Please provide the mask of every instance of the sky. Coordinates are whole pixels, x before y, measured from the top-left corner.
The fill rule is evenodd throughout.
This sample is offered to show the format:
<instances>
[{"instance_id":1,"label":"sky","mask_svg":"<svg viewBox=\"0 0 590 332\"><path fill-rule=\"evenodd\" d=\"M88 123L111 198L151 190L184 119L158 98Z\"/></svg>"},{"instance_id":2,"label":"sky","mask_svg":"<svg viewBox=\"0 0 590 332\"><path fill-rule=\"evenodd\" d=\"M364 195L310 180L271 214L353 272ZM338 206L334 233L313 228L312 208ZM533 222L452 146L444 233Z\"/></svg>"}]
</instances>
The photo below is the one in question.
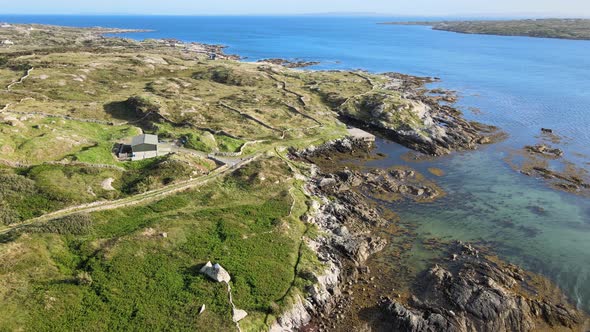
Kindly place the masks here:
<instances>
[{"instance_id":1,"label":"sky","mask_svg":"<svg viewBox=\"0 0 590 332\"><path fill-rule=\"evenodd\" d=\"M590 0L297 0L293 1L265 0L72 0L0 0L0 14L137 14L160 15L233 15L312 14L358 13L400 16L492 16L569 17L590 17Z\"/></svg>"}]
</instances>

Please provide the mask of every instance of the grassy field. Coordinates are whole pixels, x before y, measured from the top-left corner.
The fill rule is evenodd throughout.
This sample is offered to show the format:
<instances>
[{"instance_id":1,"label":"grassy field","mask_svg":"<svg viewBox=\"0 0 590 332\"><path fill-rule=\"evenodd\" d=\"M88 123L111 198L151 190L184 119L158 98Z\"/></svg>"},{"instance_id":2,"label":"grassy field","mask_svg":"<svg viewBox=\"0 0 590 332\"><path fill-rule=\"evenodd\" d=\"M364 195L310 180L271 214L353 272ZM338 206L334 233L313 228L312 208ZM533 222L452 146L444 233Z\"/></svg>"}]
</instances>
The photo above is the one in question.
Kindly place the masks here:
<instances>
[{"instance_id":1,"label":"grassy field","mask_svg":"<svg viewBox=\"0 0 590 332\"><path fill-rule=\"evenodd\" d=\"M70 206L93 202L99 200L111 200L159 188L192 177L197 177L208 172L216 167L215 163L210 160L192 156L171 155L164 157L124 164L128 169L103 168L88 166L44 164L20 169L12 169L8 168L0 169L0 204L2 208L0 212L0 224L11 225L53 211Z\"/></svg>"},{"instance_id":2,"label":"grassy field","mask_svg":"<svg viewBox=\"0 0 590 332\"><path fill-rule=\"evenodd\" d=\"M271 322L276 310L289 305L289 297L309 283L299 272L320 267L314 255L302 251L302 262L296 267L300 243L306 228L299 218L307 209L304 195L293 191L297 186L286 164L276 157L252 164L228 177L199 190L176 195L148 205L52 221L45 224L29 226L14 240L0 246L0 298L3 304L0 309L0 330L97 330L233 330L225 286L208 280L197 272L199 267L209 260L220 263L231 273L234 301L238 307L248 311L249 315L240 325L248 330L259 330ZM197 315L202 304L207 305L205 313Z\"/></svg>"},{"instance_id":3,"label":"grassy field","mask_svg":"<svg viewBox=\"0 0 590 332\"><path fill-rule=\"evenodd\" d=\"M11 39L16 45L0 48L0 149L2 162L0 168L0 216L4 225L16 224L58 209L96 201L128 197L205 174L217 166L189 149L209 153L242 151L240 158L259 156L260 160L202 187L170 196L152 203L23 225L0 237L0 330L50 331L159 330L234 330L225 286L209 281L197 272L206 261L218 262L230 272L235 304L250 315L239 324L246 331L265 330L281 312L290 307L292 299L313 282L310 272L324 269L314 253L301 242L304 237L319 235L300 220L307 209L307 200L285 159L275 157L288 147L305 148L346 136L346 126L337 119L338 110L361 116L372 95L391 105L389 122L397 123L395 108L405 103L397 93L386 88L386 77L364 73L299 71L268 64L236 62L220 56L218 61L204 60L211 49L201 45L170 46L164 41L136 41L100 37L102 30L33 26L17 26L0 30L0 40ZM111 151L115 143L126 141L141 132L158 134L162 140L187 142L179 154L138 162L118 162ZM203 315L198 313L203 303L207 306ZM112 168L100 168L95 164L108 164Z\"/></svg>"},{"instance_id":4,"label":"grassy field","mask_svg":"<svg viewBox=\"0 0 590 332\"><path fill-rule=\"evenodd\" d=\"M115 143L119 141L124 141L138 134L139 130L131 126L111 126L100 124L76 121L58 118L48 118L32 115L12 114L0 115L4 119L4 123L0 123L0 149L2 153L1 159L28 164L38 164L48 161L58 161L63 159L100 164L118 164L111 151Z\"/></svg>"}]
</instances>

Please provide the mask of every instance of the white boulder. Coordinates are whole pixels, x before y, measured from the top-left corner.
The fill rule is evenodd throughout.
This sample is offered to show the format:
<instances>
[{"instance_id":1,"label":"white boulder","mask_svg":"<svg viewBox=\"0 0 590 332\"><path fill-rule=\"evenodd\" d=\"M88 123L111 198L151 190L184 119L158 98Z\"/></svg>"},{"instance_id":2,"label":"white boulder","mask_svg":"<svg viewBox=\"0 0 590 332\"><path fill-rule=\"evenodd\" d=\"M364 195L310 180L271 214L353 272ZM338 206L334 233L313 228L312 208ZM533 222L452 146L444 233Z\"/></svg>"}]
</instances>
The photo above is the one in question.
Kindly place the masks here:
<instances>
[{"instance_id":1,"label":"white boulder","mask_svg":"<svg viewBox=\"0 0 590 332\"><path fill-rule=\"evenodd\" d=\"M210 261L200 269L200 273L207 275L210 278L218 282L224 282L228 283L232 280L229 274L221 265L217 264L213 265Z\"/></svg>"},{"instance_id":2,"label":"white boulder","mask_svg":"<svg viewBox=\"0 0 590 332\"><path fill-rule=\"evenodd\" d=\"M239 309L234 308L233 311L233 320L234 322L238 322L245 318L248 315L246 311Z\"/></svg>"}]
</instances>

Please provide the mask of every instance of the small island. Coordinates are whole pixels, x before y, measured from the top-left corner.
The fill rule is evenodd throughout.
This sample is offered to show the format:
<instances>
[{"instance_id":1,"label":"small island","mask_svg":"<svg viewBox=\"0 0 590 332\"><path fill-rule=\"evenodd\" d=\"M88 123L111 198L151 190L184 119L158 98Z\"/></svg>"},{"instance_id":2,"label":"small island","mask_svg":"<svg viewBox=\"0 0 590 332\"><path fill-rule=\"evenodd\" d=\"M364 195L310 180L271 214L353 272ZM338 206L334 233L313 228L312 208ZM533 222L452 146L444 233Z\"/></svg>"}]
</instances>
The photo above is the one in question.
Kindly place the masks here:
<instances>
[{"instance_id":1,"label":"small island","mask_svg":"<svg viewBox=\"0 0 590 332\"><path fill-rule=\"evenodd\" d=\"M431 26L435 30L447 31L470 34L480 34L510 36L524 36L542 38L550 38L580 40L590 40L590 19L523 19L521 20L483 20L461 21L431 21L409 22L388 22L380 24L401 25L420 25Z\"/></svg>"}]
</instances>

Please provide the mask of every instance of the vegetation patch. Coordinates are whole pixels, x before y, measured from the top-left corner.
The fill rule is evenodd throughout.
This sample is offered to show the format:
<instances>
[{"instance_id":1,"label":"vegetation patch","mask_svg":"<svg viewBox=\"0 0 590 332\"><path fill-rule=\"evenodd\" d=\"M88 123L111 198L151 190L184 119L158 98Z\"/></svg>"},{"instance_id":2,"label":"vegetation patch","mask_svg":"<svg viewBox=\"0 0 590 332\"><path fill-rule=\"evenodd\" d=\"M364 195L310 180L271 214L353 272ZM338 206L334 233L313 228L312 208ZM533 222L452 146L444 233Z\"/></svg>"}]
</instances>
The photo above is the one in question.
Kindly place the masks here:
<instances>
[{"instance_id":1,"label":"vegetation patch","mask_svg":"<svg viewBox=\"0 0 590 332\"><path fill-rule=\"evenodd\" d=\"M279 312L290 305L288 294L293 294L292 285L304 287L306 274L296 268L305 227L300 220L300 214L306 211L304 196L289 193L293 182L289 167L277 157L254 162L224 179L212 183L198 190L181 193L147 205L94 213L90 215L75 215L50 222L23 227L21 235L0 246L0 275L3 285L13 290L10 296L0 294L4 306L0 313L15 310L25 313L0 322L0 328L50 329L75 329L90 326L105 330L118 329L232 330L231 311L224 285L215 283L198 273L200 266L209 260L222 264L231 274L234 299L237 306L250 312L243 325L255 330L265 326L267 315ZM37 265L58 267L52 272L43 272L42 278L31 278L30 274ZM24 261L32 248L37 251L34 265ZM9 248L26 245L31 249L17 254ZM202 315L197 314L204 303L207 309ZM304 257L312 257L311 252L303 252ZM307 263L305 271L313 267Z\"/></svg>"}]
</instances>

